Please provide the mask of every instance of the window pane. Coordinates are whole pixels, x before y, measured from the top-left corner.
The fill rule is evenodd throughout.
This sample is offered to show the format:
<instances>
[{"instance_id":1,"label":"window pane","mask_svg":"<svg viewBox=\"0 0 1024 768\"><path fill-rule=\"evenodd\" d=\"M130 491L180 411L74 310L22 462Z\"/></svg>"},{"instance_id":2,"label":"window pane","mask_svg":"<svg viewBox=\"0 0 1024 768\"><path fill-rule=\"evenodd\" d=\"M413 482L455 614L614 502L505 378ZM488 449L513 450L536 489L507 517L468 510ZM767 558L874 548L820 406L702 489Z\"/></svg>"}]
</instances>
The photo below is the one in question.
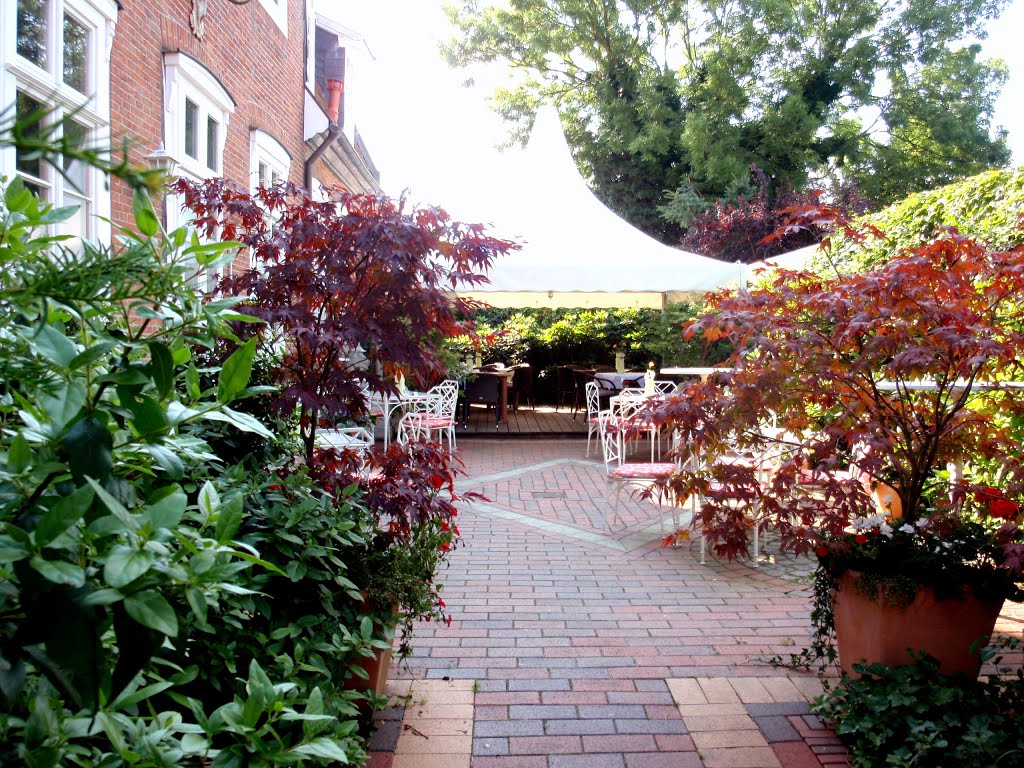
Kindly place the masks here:
<instances>
[{"instance_id":1,"label":"window pane","mask_svg":"<svg viewBox=\"0 0 1024 768\"><path fill-rule=\"evenodd\" d=\"M258 162L258 187L265 187L267 183L267 176L268 168L266 164L262 162Z\"/></svg>"},{"instance_id":2,"label":"window pane","mask_svg":"<svg viewBox=\"0 0 1024 768\"><path fill-rule=\"evenodd\" d=\"M188 156L198 160L197 136L198 132L198 106L193 102L186 98L185 103L185 151Z\"/></svg>"},{"instance_id":3,"label":"window pane","mask_svg":"<svg viewBox=\"0 0 1024 768\"><path fill-rule=\"evenodd\" d=\"M81 93L85 93L87 86L88 39L89 37L87 28L71 17L65 14L63 34L64 38L63 65L63 78L65 83Z\"/></svg>"},{"instance_id":4,"label":"window pane","mask_svg":"<svg viewBox=\"0 0 1024 768\"><path fill-rule=\"evenodd\" d=\"M49 0L18 0L17 17L17 53L41 67L46 68L47 62L47 21L49 6Z\"/></svg>"},{"instance_id":5,"label":"window pane","mask_svg":"<svg viewBox=\"0 0 1024 768\"><path fill-rule=\"evenodd\" d=\"M91 201L86 198L72 194L66 194L63 202L63 206L77 206L76 212L61 225L61 233L82 239L87 239L90 234L88 230L91 216Z\"/></svg>"},{"instance_id":6,"label":"window pane","mask_svg":"<svg viewBox=\"0 0 1024 768\"><path fill-rule=\"evenodd\" d=\"M86 166L82 161L64 156L63 161L63 167L67 181L74 190L81 194L88 194ZM85 147L88 131L87 127L69 118L65 118L63 122L63 134L65 139L72 148L81 149Z\"/></svg>"},{"instance_id":7,"label":"window pane","mask_svg":"<svg viewBox=\"0 0 1024 768\"><path fill-rule=\"evenodd\" d=\"M211 117L207 117L206 154L206 164L209 169L216 171L219 169L218 160L218 147L219 123Z\"/></svg>"},{"instance_id":8,"label":"window pane","mask_svg":"<svg viewBox=\"0 0 1024 768\"><path fill-rule=\"evenodd\" d=\"M41 102L18 90L16 98L16 118L21 127L22 134L25 138L34 139L41 139L43 134L42 113L43 106ZM43 168L43 162L40 156L30 150L19 147L16 150L16 168L19 172L33 176L37 178L42 178ZM29 116L33 116L31 122L27 122Z\"/></svg>"}]
</instances>

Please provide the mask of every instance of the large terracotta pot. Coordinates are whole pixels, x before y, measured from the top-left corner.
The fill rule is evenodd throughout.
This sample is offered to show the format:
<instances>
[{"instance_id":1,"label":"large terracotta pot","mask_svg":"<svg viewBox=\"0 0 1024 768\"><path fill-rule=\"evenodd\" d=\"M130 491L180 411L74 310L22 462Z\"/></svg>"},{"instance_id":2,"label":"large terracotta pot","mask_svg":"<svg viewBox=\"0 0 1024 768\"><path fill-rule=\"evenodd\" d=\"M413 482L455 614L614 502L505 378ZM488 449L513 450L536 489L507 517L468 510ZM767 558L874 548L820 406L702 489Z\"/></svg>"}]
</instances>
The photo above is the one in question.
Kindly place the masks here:
<instances>
[{"instance_id":1,"label":"large terracotta pot","mask_svg":"<svg viewBox=\"0 0 1024 768\"><path fill-rule=\"evenodd\" d=\"M854 585L860 573L849 570L837 579L838 587L833 600L836 635L841 669L845 675L854 676L852 664L865 660L869 663L880 662L890 666L898 666L912 662L908 649L922 650L939 660L942 674L962 673L976 679L981 665L979 639L990 636L1003 603L1002 599L980 600L969 587L957 598L937 600L931 588L919 588L913 602L905 607L894 607L865 596ZM975 653L971 652L972 645L976 645Z\"/></svg>"}]
</instances>

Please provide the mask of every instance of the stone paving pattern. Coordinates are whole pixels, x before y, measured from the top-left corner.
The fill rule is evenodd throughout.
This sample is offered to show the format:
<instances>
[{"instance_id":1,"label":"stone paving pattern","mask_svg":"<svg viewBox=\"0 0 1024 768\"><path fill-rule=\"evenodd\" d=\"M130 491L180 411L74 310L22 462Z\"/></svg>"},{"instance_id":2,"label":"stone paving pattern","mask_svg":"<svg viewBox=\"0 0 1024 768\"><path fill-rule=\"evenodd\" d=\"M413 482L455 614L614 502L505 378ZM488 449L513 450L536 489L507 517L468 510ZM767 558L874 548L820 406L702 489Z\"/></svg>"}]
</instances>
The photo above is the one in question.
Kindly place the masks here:
<instances>
[{"instance_id":1,"label":"stone paving pattern","mask_svg":"<svg viewBox=\"0 0 1024 768\"><path fill-rule=\"evenodd\" d=\"M763 660L796 652L809 643L809 565L768 550L755 570L749 562L700 562L696 542L677 548L662 548L664 508L631 499L621 507L627 523L622 530L608 531L603 465L585 457L585 440L459 440L468 475L458 489L484 492L489 502L463 506L458 521L465 542L440 576L453 622L450 628L418 624L413 654L401 670L393 666L391 685L423 686L427 710L456 721L443 738L415 739L402 730L393 754L383 748L373 755L373 768L437 765L478 768L817 768L847 764L845 751L824 724L808 714L807 703L821 689L813 674L774 668ZM475 692L471 706L432 702L430 684ZM467 750L458 757L438 751L437 744L447 742ZM405 726L422 720L406 710ZM412 760L416 746L426 749Z\"/></svg>"}]
</instances>

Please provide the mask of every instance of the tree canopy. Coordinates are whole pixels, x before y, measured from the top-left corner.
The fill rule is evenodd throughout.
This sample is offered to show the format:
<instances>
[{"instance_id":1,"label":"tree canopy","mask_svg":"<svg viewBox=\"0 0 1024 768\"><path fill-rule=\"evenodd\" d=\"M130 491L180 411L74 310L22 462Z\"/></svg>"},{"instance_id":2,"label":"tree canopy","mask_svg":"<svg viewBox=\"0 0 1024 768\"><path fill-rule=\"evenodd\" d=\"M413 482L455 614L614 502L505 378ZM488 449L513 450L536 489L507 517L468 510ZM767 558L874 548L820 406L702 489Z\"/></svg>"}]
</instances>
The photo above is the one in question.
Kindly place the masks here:
<instances>
[{"instance_id":1,"label":"tree canopy","mask_svg":"<svg viewBox=\"0 0 1024 768\"><path fill-rule=\"evenodd\" d=\"M461 0L447 9L458 34L443 48L450 65L458 67L477 62L506 62L517 74L514 85L496 90L494 107L513 124L512 138L524 139L540 102L556 102L577 161L599 198L635 225L666 242L678 242L683 228L657 211L667 193L693 191L706 200L729 199L749 185L749 167L756 163L777 183L803 189L809 182L854 181L868 197L882 203L1008 162L1005 132L990 125L993 103L1008 75L1002 61L980 59L980 46L964 42L984 37L985 23L998 16L1008 0L652 0L513 0L494 6L479 0Z\"/></svg>"}]
</instances>

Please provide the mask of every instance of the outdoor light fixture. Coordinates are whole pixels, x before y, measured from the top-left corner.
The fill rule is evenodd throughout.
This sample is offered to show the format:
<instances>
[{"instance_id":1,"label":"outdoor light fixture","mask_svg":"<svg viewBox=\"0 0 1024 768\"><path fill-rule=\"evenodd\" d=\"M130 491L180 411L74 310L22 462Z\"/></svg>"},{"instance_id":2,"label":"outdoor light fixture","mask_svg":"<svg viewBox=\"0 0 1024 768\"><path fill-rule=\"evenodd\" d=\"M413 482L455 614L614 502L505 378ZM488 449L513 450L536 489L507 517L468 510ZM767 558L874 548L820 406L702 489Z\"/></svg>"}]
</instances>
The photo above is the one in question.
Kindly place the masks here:
<instances>
[{"instance_id":1,"label":"outdoor light fixture","mask_svg":"<svg viewBox=\"0 0 1024 768\"><path fill-rule=\"evenodd\" d=\"M144 158L148 166L154 170L162 170L168 176L173 175L177 167L177 162L173 156L166 151L162 143L155 150Z\"/></svg>"}]
</instances>

